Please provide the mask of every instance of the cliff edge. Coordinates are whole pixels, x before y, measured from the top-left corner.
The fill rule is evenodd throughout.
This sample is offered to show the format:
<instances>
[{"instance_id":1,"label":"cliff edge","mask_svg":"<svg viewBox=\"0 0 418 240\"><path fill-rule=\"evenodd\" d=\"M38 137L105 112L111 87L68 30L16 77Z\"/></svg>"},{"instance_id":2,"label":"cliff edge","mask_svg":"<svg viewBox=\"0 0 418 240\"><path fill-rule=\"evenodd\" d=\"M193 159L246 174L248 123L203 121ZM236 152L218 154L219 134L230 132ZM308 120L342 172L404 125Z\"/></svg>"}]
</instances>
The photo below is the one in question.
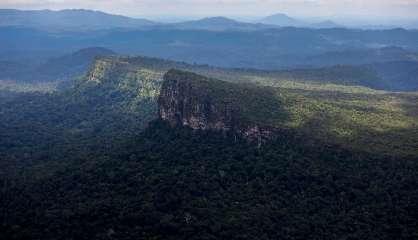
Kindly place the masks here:
<instances>
[{"instance_id":1,"label":"cliff edge","mask_svg":"<svg viewBox=\"0 0 418 240\"><path fill-rule=\"evenodd\" d=\"M280 103L275 93L267 88L250 85L244 85L232 83L206 77L192 73L176 70L170 70L165 74L158 102L160 118L168 122L172 127L181 126L187 126L196 130L212 130L224 132L231 132L240 136L249 141L258 143L259 145L274 138L275 133L274 120L284 115L281 110Z\"/></svg>"}]
</instances>

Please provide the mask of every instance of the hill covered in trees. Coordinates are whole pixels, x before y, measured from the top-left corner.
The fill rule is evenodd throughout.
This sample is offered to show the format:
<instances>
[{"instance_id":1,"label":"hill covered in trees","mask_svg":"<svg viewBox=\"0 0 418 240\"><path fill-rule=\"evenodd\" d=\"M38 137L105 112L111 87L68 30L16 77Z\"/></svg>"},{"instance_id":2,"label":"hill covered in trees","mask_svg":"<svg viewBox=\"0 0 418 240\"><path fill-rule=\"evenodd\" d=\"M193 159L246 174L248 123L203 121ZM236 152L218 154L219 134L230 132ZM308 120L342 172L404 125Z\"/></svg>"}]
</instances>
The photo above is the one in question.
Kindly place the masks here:
<instances>
[{"instance_id":1,"label":"hill covered in trees","mask_svg":"<svg viewBox=\"0 0 418 240\"><path fill-rule=\"evenodd\" d=\"M109 55L113 55L116 53L108 49L97 47L90 48L81 49L75 52L44 60L37 59L36 61L30 60L13 60L3 61L0 65L0 80L4 80L13 81L17 83L35 83L68 82L73 80L76 78L84 75L94 61L96 57Z\"/></svg>"},{"instance_id":2,"label":"hill covered in trees","mask_svg":"<svg viewBox=\"0 0 418 240\"><path fill-rule=\"evenodd\" d=\"M99 30L115 28L137 29L147 26L154 25L157 23L144 19L138 19L130 18L125 16L110 14L98 11L79 9L69 9L57 11L47 10L27 10L25 11L13 9L0 9L0 26L5 26L28 27L52 31L84 31Z\"/></svg>"},{"instance_id":3,"label":"hill covered in trees","mask_svg":"<svg viewBox=\"0 0 418 240\"><path fill-rule=\"evenodd\" d=\"M343 29L345 28L319 29L284 27L268 28L254 24L238 23L239 28L247 28L247 25L255 30L230 29L236 22L223 19L216 18L208 23L204 20L197 22L177 24L182 25L208 24L209 28L219 29L227 28L221 31L214 31L199 27L186 29L167 26L142 29L126 29L114 28L102 30L56 31L50 31L27 27L5 26L0 28L0 61L18 57L22 59L37 58L48 56L55 57L93 46L103 47L122 54L142 55L169 59L191 63L207 64L220 67L253 68L271 70L328 66L342 64L366 64L384 61L401 61L416 57L418 36L417 31L401 29L373 30ZM215 21L214 27L210 22ZM215 24L218 20L222 24Z\"/></svg>"},{"instance_id":4,"label":"hill covered in trees","mask_svg":"<svg viewBox=\"0 0 418 240\"><path fill-rule=\"evenodd\" d=\"M79 82L76 89L96 92L98 96L114 99L118 95L122 100L125 111L133 111L142 114L140 106L146 101L146 107L155 119L157 115L157 100L163 80L163 75L170 69L175 68L213 78L221 79L234 84L223 89L238 88L242 84L251 89L268 89L256 94L254 100L238 95L235 99L234 107L245 110L246 115L240 118L254 119L258 122L264 122L271 127L289 128L310 134L311 138L330 143L338 143L350 148L362 149L372 152L384 152L392 154L415 154L416 143L416 120L417 116L415 108L417 97L416 93L396 93L374 90L357 86L351 86L345 82L331 77L339 75L342 80L345 75L340 73L347 72L347 79L356 79L356 75L349 74L348 70L342 67L334 69L334 75L326 72L321 75L317 69L318 76L313 73L295 71L291 72L268 72L252 70L231 70L198 65L194 65L157 59L140 57L106 57L98 60L85 79ZM215 95L214 99L223 99L213 89L222 89L223 84L209 84L194 91L198 94L202 94L207 91L209 95ZM261 103L250 112L251 106L257 102ZM271 114L277 111L282 112L276 117ZM228 89L224 94L231 94ZM309 79L303 76L311 76Z\"/></svg>"},{"instance_id":5,"label":"hill covered in trees","mask_svg":"<svg viewBox=\"0 0 418 240\"><path fill-rule=\"evenodd\" d=\"M116 110L129 115L133 113L141 119L136 125L145 127L149 121L158 117L158 109L157 102L164 76L172 68L186 71L184 77L181 73L179 78L194 79L192 73L223 80L219 82L209 81L200 87L197 84L193 92L199 96L207 94L204 101L208 101L209 97L215 102L220 102L224 105L228 102L234 103L227 106L229 110L238 109L241 115L239 119L246 119L270 127L284 129L291 129L304 134L310 135L309 139L340 145L346 148L397 155L415 155L417 144L417 113L415 109L418 96L414 93L397 93L373 90L365 87L353 86L349 79L356 80L357 76L344 67L337 68L332 71L308 70L304 71L274 72L251 70L231 70L200 65L195 65L152 58L140 57L113 57L103 57L97 60L85 77L79 80L73 90L66 92L83 105L96 104L98 109ZM339 75L340 79L332 78ZM240 86L244 87L240 93Z\"/></svg>"}]
</instances>

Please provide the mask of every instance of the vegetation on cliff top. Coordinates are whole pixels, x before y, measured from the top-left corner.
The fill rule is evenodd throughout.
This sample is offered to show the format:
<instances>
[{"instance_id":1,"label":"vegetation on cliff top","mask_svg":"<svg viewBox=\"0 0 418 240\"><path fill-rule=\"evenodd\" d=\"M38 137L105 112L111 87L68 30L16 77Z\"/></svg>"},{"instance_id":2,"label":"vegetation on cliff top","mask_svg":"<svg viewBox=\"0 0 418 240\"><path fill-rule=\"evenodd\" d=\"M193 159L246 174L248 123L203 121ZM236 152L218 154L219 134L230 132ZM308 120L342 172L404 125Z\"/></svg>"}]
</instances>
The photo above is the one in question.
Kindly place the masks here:
<instances>
[{"instance_id":1,"label":"vegetation on cliff top","mask_svg":"<svg viewBox=\"0 0 418 240\"><path fill-rule=\"evenodd\" d=\"M417 156L418 142L418 114L417 110L418 95L414 94L380 92L361 88L340 87L336 90L330 89L325 85L318 89L314 87L308 89L306 84L300 89L294 86L287 89L285 85L278 87L267 87L248 83L240 84L222 81L182 71L169 71L165 78L188 82L192 88L192 93L203 101L209 97L216 104L228 104L235 112L242 123L251 123L266 127L273 127L279 129L285 128L294 130L324 144L339 144L347 148L372 152L377 152L392 155L406 155Z\"/></svg>"},{"instance_id":2,"label":"vegetation on cliff top","mask_svg":"<svg viewBox=\"0 0 418 240\"><path fill-rule=\"evenodd\" d=\"M98 109L111 109L126 114L133 114L139 117L138 125L146 126L148 122L157 117L157 101L164 74L172 68L195 73L202 76L184 72L178 78L200 80L205 81L193 81L196 85L196 94L208 94L216 101L226 101L239 110L240 118L245 122L256 122L267 126L291 129L306 135L316 141L321 141L325 144L330 143L337 143L350 149L385 153L391 155L417 155L418 143L418 115L417 111L418 97L417 93L396 93L374 90L359 86L351 86L301 79L297 80L284 78L274 72L214 68L200 65L190 65L183 63L144 57L113 57L98 58L86 77L78 81L74 90L69 92L80 102L95 102Z\"/></svg>"},{"instance_id":3,"label":"vegetation on cliff top","mask_svg":"<svg viewBox=\"0 0 418 240\"><path fill-rule=\"evenodd\" d=\"M243 121L260 123L267 126L291 129L307 136L314 141L320 141L324 144L336 143L349 149L383 153L390 155L417 156L418 142L418 106L418 95L414 93L395 93L373 90L365 87L341 85L333 83L323 83L316 81L295 80L278 77L273 73L234 69L230 70L143 57L114 57L100 57L91 68L86 77L79 79L74 88L63 93L52 94L59 100L53 100L58 104L49 108L79 109L81 121L70 128L92 131L103 115L115 115L119 119L127 115L130 121L136 120L135 125L143 130L150 121L157 118L157 101L164 74L172 68L193 72L210 78L210 79L184 72L180 78L205 79L205 81L195 81L198 94L208 94L216 101L225 101L237 108ZM8 122L14 122L13 117L21 113L8 111ZM29 106L16 103L23 113L28 112ZM8 108L15 108L12 103ZM89 114L81 114L82 110ZM63 112L57 109L57 113Z\"/></svg>"}]
</instances>

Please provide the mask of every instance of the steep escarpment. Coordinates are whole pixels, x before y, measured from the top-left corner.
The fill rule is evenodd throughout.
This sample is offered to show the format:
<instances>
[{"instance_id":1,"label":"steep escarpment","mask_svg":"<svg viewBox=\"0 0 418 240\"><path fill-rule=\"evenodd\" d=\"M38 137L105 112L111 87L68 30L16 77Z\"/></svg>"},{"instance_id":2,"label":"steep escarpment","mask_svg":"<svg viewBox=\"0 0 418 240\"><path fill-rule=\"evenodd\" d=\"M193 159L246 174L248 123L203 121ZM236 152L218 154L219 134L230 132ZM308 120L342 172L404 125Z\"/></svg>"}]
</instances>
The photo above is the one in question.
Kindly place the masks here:
<instances>
[{"instance_id":1,"label":"steep escarpment","mask_svg":"<svg viewBox=\"0 0 418 240\"><path fill-rule=\"evenodd\" d=\"M277 123L278 118L283 118L285 115L281 108L280 101L275 92L267 88L250 85L246 85L236 84L206 77L192 73L176 70L170 70L165 75L159 98L159 112L160 118L169 122L171 126L187 126L197 130L213 130L225 132L232 132L252 142L261 143L274 138L276 129L274 123Z\"/></svg>"},{"instance_id":2,"label":"steep escarpment","mask_svg":"<svg viewBox=\"0 0 418 240\"><path fill-rule=\"evenodd\" d=\"M310 140L320 141L325 144L337 144L347 148L371 152L384 152L390 155L416 155L418 143L417 115L416 110L417 94L391 93L359 87L351 87L334 84L320 84L295 80L282 80L274 75L266 75L262 73L239 71L191 65L163 60L143 57L122 57L112 56L97 58L86 77L79 80L73 95L76 102L81 102L83 106L90 106L89 112L97 112L101 114L111 112L118 116L133 116L137 119L136 124L144 129L150 121L160 117L169 121L173 125L186 125L192 128L232 132L249 139L261 142L277 134L271 134L280 129L280 135L289 130ZM182 71L169 71L169 69L179 69ZM160 112L158 108L158 100L160 100ZM160 98L160 91L163 84L162 93Z\"/></svg>"}]
</instances>

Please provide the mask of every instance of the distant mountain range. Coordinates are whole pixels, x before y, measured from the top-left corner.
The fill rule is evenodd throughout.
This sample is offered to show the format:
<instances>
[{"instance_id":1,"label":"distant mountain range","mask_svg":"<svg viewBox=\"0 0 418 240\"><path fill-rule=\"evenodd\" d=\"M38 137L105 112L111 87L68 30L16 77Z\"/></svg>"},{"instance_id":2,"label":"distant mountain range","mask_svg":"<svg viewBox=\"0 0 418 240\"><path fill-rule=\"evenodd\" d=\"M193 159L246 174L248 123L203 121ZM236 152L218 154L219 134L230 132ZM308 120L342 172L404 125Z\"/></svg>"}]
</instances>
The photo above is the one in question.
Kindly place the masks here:
<instances>
[{"instance_id":1,"label":"distant mountain range","mask_svg":"<svg viewBox=\"0 0 418 240\"><path fill-rule=\"evenodd\" d=\"M46 10L25 11L10 9L0 9L0 26L19 26L57 30L85 30L119 28L139 28L156 24L154 22L144 19L137 19L124 16L108 14L103 12L78 9L56 11Z\"/></svg>"},{"instance_id":2,"label":"distant mountain range","mask_svg":"<svg viewBox=\"0 0 418 240\"><path fill-rule=\"evenodd\" d=\"M207 64L213 66L227 68L241 68L273 70L326 68L337 65L361 66L360 73L365 68L374 75L384 80L380 85L368 84L367 86L386 89L410 90L416 81L414 76L417 72L418 52L418 31L401 29L379 30L363 30L331 27L335 24L327 21L315 24L324 28L316 29L313 24L300 21L282 14L267 17L259 23L245 23L222 17L205 18L201 20L162 24L142 19L136 19L87 10L37 11L0 10L0 79L21 82L45 82L71 79L84 73L95 56L119 54L155 57L185 62L191 64ZM290 25L299 26L308 23L310 27L282 27L279 25ZM331 77L335 76L333 67L329 72ZM302 71L302 75L307 72L312 76L311 71ZM324 73L322 69L318 75ZM349 71L360 72L355 69Z\"/></svg>"},{"instance_id":3,"label":"distant mountain range","mask_svg":"<svg viewBox=\"0 0 418 240\"><path fill-rule=\"evenodd\" d=\"M295 27L316 28L338 28L343 26L329 20L318 22L308 22L304 21L294 18L290 17L287 15L282 13L278 13L270 16L268 16L257 21L258 23L273 25L285 27Z\"/></svg>"},{"instance_id":4,"label":"distant mountain range","mask_svg":"<svg viewBox=\"0 0 418 240\"><path fill-rule=\"evenodd\" d=\"M173 23L165 23L156 21L152 21L144 18L135 18L119 15L111 14L99 11L95 11L82 9L70 9L57 11L47 10L30 10L0 9L0 27L5 26L13 26L35 28L44 30L61 31L59 30L75 31L102 30L119 28L120 29L171 29L196 30L224 31L229 30L238 30L243 31L285 27L310 28L316 29L337 28L343 28L347 26L335 22L329 19L317 20L309 20L292 17L282 13L275 14L251 21L240 21L225 17L220 16L210 17L194 20L185 21ZM395 22L389 25L377 25L363 24L350 25L350 28L369 29L391 29L402 26L409 29L413 29L418 28L418 21L412 21L408 23L400 22Z\"/></svg>"},{"instance_id":5,"label":"distant mountain range","mask_svg":"<svg viewBox=\"0 0 418 240\"><path fill-rule=\"evenodd\" d=\"M409 61L418 62L418 52L411 52L399 47L395 47L390 47L377 48L363 49L346 49L339 51L330 51L323 54L307 57L305 60L306 65L315 66L327 66L336 64L343 65L358 65L372 63L376 63L398 61Z\"/></svg>"},{"instance_id":6,"label":"distant mountain range","mask_svg":"<svg viewBox=\"0 0 418 240\"><path fill-rule=\"evenodd\" d=\"M56 11L46 10L26 11L11 9L0 9L0 26L13 26L26 27L51 30L99 30L116 28L127 29L152 29L168 28L218 31L225 30L254 30L283 27L327 28L342 27L331 21L327 21L315 23L310 23L295 19L283 14L276 14L252 23L239 21L224 17L210 17L197 20L188 21L177 23L160 23L141 18L132 18L124 16L110 14L98 11L75 9Z\"/></svg>"},{"instance_id":7,"label":"distant mountain range","mask_svg":"<svg viewBox=\"0 0 418 240\"><path fill-rule=\"evenodd\" d=\"M119 15L111 14L99 11L95 11L82 9L69 9L57 11L49 10L30 10L0 9L0 27L7 26L24 27L55 31L80 31L118 29L171 29L194 30L224 31L229 30L238 30L242 31L257 30L286 27L309 28L317 29L338 28L348 27L328 19L318 20L309 20L292 17L282 13L278 13L255 20L239 21L234 19L221 16L208 17L200 19L171 23L153 21L143 18L135 18ZM390 29L402 26L411 29L418 27L418 22L413 22L407 23L397 22L388 26L384 25L364 25L358 24L349 28L370 29Z\"/></svg>"},{"instance_id":8,"label":"distant mountain range","mask_svg":"<svg viewBox=\"0 0 418 240\"><path fill-rule=\"evenodd\" d=\"M206 64L222 67L269 69L302 68L346 64L363 64L386 61L408 61L417 59L418 45L418 32L400 29L384 30L317 29L295 28L282 28L253 31L240 31L236 30L220 31L214 31L175 29L153 29L133 30L119 29L78 32L55 32L17 27L0 27L0 61L25 63L29 60L48 59L70 53L80 49L95 46L106 48L122 54L150 56L169 59L191 63Z\"/></svg>"},{"instance_id":9,"label":"distant mountain range","mask_svg":"<svg viewBox=\"0 0 418 240\"><path fill-rule=\"evenodd\" d=\"M277 28L277 26L268 24L256 23L249 23L237 21L229 18L223 17L208 17L210 18L205 18L198 20L189 21L172 24L166 25L177 29L196 30L207 30L214 31L235 30L257 30L273 28Z\"/></svg>"},{"instance_id":10,"label":"distant mountain range","mask_svg":"<svg viewBox=\"0 0 418 240\"><path fill-rule=\"evenodd\" d=\"M170 25L171 26L177 28L183 29L212 30L216 31L225 30L259 30L276 28L283 27L313 28L319 29L320 28L324 29L329 28L339 28L344 27L330 20L312 23L302 21L288 16L284 14L274 14L276 15L269 16L257 21L250 23L238 21L229 18L223 17L213 17L205 18L198 20L182 22Z\"/></svg>"}]
</instances>

